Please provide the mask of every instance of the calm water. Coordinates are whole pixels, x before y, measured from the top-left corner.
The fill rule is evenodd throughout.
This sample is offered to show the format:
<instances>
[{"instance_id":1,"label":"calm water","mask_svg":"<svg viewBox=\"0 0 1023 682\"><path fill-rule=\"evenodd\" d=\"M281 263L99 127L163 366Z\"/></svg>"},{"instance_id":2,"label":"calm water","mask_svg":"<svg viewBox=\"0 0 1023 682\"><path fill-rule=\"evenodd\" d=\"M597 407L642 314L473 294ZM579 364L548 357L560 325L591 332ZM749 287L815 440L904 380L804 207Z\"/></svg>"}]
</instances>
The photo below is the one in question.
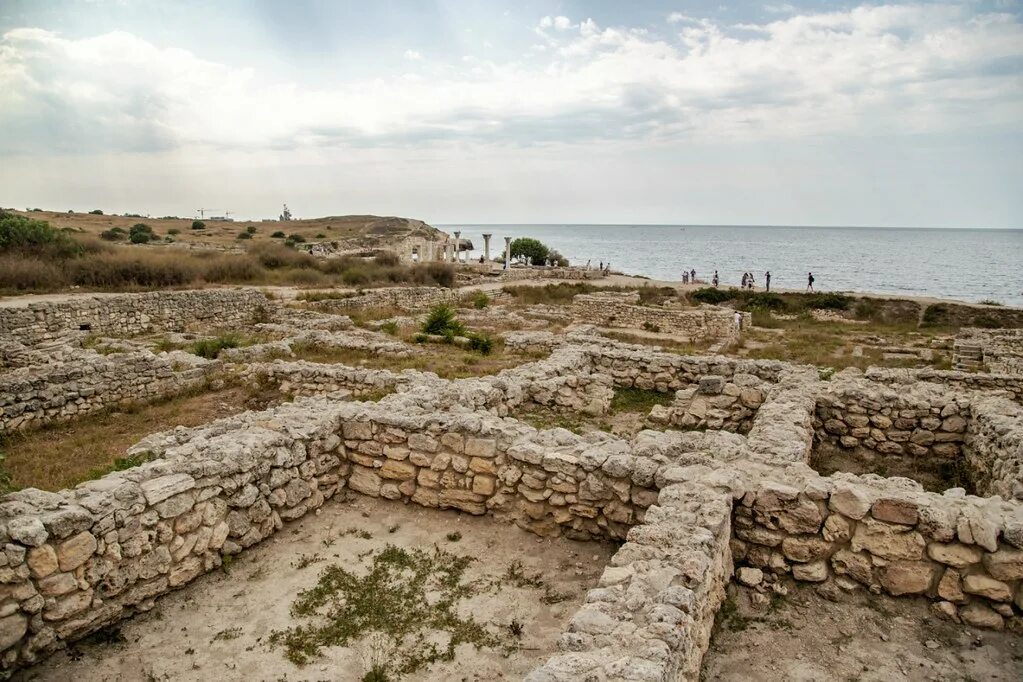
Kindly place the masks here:
<instances>
[{"instance_id":1,"label":"calm water","mask_svg":"<svg viewBox=\"0 0 1023 682\"><path fill-rule=\"evenodd\" d=\"M573 264L611 262L612 269L659 279L680 280L682 269L696 269L697 277L708 281L716 268L723 285L738 285L743 271L754 272L758 288L762 288L765 270L772 271L772 287L804 289L808 270L814 272L817 290L869 291L893 294L933 296L970 301L993 299L1009 305L1023 306L1023 230L914 229L712 226L550 225L448 225L440 227L449 233L458 228L475 245L477 258L483 247L482 232L493 232L492 255L502 251L505 237L533 236L561 252Z\"/></svg>"}]
</instances>

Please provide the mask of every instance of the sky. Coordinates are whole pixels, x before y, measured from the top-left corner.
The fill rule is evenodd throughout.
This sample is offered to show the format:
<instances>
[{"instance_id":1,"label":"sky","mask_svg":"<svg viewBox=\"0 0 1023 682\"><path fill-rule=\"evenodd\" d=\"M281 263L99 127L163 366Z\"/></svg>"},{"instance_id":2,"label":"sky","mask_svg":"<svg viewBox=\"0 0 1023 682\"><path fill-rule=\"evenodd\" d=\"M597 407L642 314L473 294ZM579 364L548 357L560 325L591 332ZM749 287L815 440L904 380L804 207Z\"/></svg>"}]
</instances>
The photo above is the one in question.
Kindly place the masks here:
<instances>
[{"instance_id":1,"label":"sky","mask_svg":"<svg viewBox=\"0 0 1023 682\"><path fill-rule=\"evenodd\" d=\"M311 0L0 0L0 206L191 216L201 207L243 218L275 217L285 201L297 218L362 213L416 217L431 223L524 223L846 225L1023 228L1023 5L1017 0L904 3L661 1Z\"/></svg>"}]
</instances>

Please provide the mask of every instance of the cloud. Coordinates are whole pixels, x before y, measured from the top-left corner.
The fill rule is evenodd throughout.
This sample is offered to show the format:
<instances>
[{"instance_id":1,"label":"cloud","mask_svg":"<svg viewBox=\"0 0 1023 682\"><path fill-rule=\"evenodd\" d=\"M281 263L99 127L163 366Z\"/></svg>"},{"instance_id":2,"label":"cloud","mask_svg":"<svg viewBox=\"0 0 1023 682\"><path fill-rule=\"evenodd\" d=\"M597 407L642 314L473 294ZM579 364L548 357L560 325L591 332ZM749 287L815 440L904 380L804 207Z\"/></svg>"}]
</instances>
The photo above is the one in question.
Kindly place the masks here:
<instances>
[{"instance_id":1,"label":"cloud","mask_svg":"<svg viewBox=\"0 0 1023 682\"><path fill-rule=\"evenodd\" d=\"M39 29L14 29L0 39L0 153L170 149L196 146L279 149L319 146L425 145L466 140L522 146L559 142L657 141L671 139L709 140L991 129L1019 131L1023 120L1023 24L1011 14L978 12L970 5L860 6L849 10L781 16L770 22L736 27L705 19L669 18L670 33L662 35L631 26L600 26L590 18L574 24L568 17L543 16L538 25L541 45L524 44L518 61L494 61L482 58L424 63L418 72L356 81L324 81L315 86L271 80L255 70L209 61L185 50L161 47L122 31L77 40ZM408 49L404 58L418 62L420 54Z\"/></svg>"},{"instance_id":2,"label":"cloud","mask_svg":"<svg viewBox=\"0 0 1023 682\"><path fill-rule=\"evenodd\" d=\"M419 61L423 59L422 54L414 50L409 49L404 52L404 58L411 61Z\"/></svg>"}]
</instances>

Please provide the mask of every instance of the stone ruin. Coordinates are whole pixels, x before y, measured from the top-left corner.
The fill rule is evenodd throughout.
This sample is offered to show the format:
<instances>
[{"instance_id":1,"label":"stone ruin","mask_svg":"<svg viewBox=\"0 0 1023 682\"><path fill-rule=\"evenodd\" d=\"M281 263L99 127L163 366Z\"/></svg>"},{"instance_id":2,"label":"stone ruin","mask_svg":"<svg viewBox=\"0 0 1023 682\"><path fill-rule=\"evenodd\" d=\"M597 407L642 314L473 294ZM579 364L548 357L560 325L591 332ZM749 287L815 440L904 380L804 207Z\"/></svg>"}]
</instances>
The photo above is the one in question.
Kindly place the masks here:
<instances>
[{"instance_id":1,"label":"stone ruin","mask_svg":"<svg viewBox=\"0 0 1023 682\"><path fill-rule=\"evenodd\" d=\"M928 370L848 370L826 378L815 367L716 356L685 356L612 340L583 325L557 337L547 332L510 333L505 343L547 356L494 375L448 381L428 372L384 370L290 361L285 348L246 350L235 372L288 387L299 396L294 402L146 437L128 452L147 455L148 462L53 494L28 488L0 500L0 662L6 672L32 664L52 650L150 607L160 595L184 586L346 490L403 503L491 515L543 536L624 541L557 643L560 650L528 675L528 681L697 679L714 620L732 576L756 590L788 579L830 586L835 596L862 592L929 599L941 616L983 628L1021 627L1023 605L1023 377ZM189 327L185 292L108 299L85 315L68 308L0 313L4 344L45 344L84 325L127 331ZM674 403L650 413L651 428L627 439L596 432L580 436L564 429L538 430L514 418L529 405L596 415L608 413L615 387L675 393ZM341 344L383 344L379 352L401 352L399 341L350 328L344 317L277 307L250 293L195 294L197 318L208 305L230 307L239 324L274 325ZM838 472L826 477L810 466L815 450L824 446L868 450L872 457L911 457L963 462L975 495L959 487L931 493L909 478ZM55 367L93 359L67 351ZM358 398L385 389L392 392L374 402Z\"/></svg>"}]
</instances>

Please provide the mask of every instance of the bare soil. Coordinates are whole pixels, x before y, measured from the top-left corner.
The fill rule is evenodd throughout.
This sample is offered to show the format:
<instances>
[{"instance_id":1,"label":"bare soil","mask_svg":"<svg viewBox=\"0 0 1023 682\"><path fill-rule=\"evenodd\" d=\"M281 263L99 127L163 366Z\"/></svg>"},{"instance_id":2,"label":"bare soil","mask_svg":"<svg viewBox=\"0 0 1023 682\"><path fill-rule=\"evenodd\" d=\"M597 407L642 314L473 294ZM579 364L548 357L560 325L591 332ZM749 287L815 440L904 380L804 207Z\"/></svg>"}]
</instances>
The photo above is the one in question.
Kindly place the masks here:
<instances>
[{"instance_id":1,"label":"bare soil","mask_svg":"<svg viewBox=\"0 0 1023 682\"><path fill-rule=\"evenodd\" d=\"M541 538L496 520L357 496L349 502L330 502L317 513L288 525L274 536L235 559L228 573L214 572L159 600L153 610L57 655L16 677L21 680L94 682L120 680L360 680L366 672L367 646L323 649L321 657L300 668L287 660L282 649L268 644L271 632L301 624L289 611L299 592L314 587L322 570L333 563L357 573L365 572L369 555L390 545L432 551L434 546L476 559L467 570L467 578L499 579L518 560L524 574L537 574L565 600L544 604L536 587L516 587L504 580L500 589L468 597L457 606L461 615L470 614L509 644L512 651L460 645L452 662L438 662L402 680L463 680L467 682L520 679L554 651L556 640L615 550L614 544ZM521 636L511 635L512 621L522 624Z\"/></svg>"},{"instance_id":2,"label":"bare soil","mask_svg":"<svg viewBox=\"0 0 1023 682\"><path fill-rule=\"evenodd\" d=\"M757 607L750 602L748 589L729 587L731 596L718 618L710 649L703 661L702 680L736 682L754 679L763 682L826 680L889 682L907 680L1023 680L1023 638L1016 634L975 629L937 618L923 599L886 597L865 594L843 595L841 603L829 602L809 586L795 586L787 596L775 596L768 604Z\"/></svg>"}]
</instances>

